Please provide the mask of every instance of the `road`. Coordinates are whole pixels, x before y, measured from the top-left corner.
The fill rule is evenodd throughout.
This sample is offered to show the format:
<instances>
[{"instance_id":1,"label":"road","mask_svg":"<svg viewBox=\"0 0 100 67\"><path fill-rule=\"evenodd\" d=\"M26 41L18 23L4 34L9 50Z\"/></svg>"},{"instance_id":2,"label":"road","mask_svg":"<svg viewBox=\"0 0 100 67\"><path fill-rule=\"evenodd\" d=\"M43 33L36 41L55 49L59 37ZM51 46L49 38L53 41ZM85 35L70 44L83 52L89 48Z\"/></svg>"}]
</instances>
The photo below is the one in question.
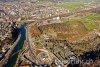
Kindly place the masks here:
<instances>
[{"instance_id":1,"label":"road","mask_svg":"<svg viewBox=\"0 0 100 67\"><path fill-rule=\"evenodd\" d=\"M29 28L30 27L26 26L26 40L30 53L32 56L31 57L34 62L36 59L37 59L34 51L32 48L29 38L29 33L28 32Z\"/></svg>"}]
</instances>

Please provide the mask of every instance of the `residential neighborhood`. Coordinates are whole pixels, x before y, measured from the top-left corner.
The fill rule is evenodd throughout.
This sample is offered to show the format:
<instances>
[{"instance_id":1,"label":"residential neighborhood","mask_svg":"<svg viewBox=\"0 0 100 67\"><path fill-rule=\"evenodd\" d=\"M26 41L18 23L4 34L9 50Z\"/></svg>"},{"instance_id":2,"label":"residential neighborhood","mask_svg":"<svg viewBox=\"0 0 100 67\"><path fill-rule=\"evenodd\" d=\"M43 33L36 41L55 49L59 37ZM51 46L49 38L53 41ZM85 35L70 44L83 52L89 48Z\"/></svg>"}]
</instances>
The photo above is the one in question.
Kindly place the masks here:
<instances>
[{"instance_id":1,"label":"residential neighborhood","mask_svg":"<svg viewBox=\"0 0 100 67\"><path fill-rule=\"evenodd\" d=\"M98 0L0 0L0 67L98 67L100 66L99 61L100 63L100 1Z\"/></svg>"}]
</instances>

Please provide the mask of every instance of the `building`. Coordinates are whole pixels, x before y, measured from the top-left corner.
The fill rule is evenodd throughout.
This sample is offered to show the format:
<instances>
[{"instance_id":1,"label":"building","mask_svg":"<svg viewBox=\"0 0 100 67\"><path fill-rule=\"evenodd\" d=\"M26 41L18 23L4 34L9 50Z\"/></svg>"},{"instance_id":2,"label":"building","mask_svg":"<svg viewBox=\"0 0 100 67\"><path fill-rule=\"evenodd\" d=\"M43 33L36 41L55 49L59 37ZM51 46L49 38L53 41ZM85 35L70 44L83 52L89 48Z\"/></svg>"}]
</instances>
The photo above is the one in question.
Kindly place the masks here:
<instances>
[{"instance_id":1,"label":"building","mask_svg":"<svg viewBox=\"0 0 100 67\"><path fill-rule=\"evenodd\" d=\"M0 18L4 17L6 14L4 10L0 10Z\"/></svg>"}]
</instances>

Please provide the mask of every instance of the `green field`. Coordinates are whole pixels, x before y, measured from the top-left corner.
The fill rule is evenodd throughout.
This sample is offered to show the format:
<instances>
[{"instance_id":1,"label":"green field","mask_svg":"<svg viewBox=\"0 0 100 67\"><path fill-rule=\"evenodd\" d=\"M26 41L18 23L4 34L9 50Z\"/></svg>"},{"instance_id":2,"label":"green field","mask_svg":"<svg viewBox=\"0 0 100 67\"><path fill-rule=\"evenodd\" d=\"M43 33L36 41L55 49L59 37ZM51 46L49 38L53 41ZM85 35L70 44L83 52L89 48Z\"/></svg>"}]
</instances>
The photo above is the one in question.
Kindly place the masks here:
<instances>
[{"instance_id":1,"label":"green field","mask_svg":"<svg viewBox=\"0 0 100 67\"><path fill-rule=\"evenodd\" d=\"M100 20L100 14L93 13L93 14L87 16L83 16L83 18L84 18L87 19L85 18L92 20L96 21L94 20Z\"/></svg>"},{"instance_id":2,"label":"green field","mask_svg":"<svg viewBox=\"0 0 100 67\"><path fill-rule=\"evenodd\" d=\"M68 19L62 19L62 22L66 23L63 25L68 25L66 26L71 25L79 23L82 23L88 31L95 29L98 29L99 27L96 22L96 21L100 21L100 14L97 14L93 13L93 14L86 16L81 16L75 17L71 17Z\"/></svg>"},{"instance_id":3,"label":"green field","mask_svg":"<svg viewBox=\"0 0 100 67\"><path fill-rule=\"evenodd\" d=\"M99 28L99 27L96 22L96 21L100 21L100 14L92 13L94 14L92 14L88 16L84 16L81 18L85 20L85 23L84 24L87 29L90 30L97 28Z\"/></svg>"}]
</instances>

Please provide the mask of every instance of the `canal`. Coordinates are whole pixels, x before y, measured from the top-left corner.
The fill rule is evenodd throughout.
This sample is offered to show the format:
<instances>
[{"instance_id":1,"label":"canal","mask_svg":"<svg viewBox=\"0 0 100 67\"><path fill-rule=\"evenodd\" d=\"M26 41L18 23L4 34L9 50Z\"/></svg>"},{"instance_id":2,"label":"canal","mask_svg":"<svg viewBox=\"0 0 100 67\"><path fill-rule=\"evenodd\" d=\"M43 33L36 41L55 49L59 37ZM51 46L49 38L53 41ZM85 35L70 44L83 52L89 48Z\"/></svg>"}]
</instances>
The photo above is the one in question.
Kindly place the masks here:
<instances>
[{"instance_id":1,"label":"canal","mask_svg":"<svg viewBox=\"0 0 100 67\"><path fill-rule=\"evenodd\" d=\"M14 67L15 64L17 60L19 52L17 52L23 48L24 41L26 40L26 29L25 28L26 24L25 24L21 26L19 30L21 34L21 37L18 43L15 47L10 58L9 59L7 64L6 67Z\"/></svg>"}]
</instances>

